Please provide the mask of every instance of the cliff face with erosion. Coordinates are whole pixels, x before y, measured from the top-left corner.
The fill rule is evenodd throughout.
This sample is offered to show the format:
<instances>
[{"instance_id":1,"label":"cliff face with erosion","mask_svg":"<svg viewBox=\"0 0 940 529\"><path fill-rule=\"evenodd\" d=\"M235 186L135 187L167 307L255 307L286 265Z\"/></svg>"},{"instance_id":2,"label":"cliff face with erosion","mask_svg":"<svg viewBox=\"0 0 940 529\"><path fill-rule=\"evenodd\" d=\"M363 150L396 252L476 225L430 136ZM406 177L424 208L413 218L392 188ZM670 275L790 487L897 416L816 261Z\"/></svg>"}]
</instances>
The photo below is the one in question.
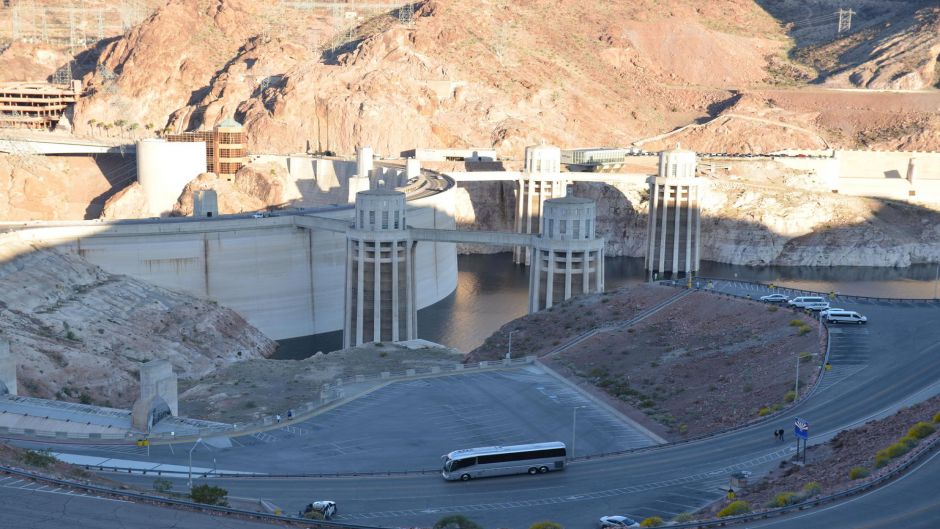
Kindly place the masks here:
<instances>
[{"instance_id":1,"label":"cliff face with erosion","mask_svg":"<svg viewBox=\"0 0 940 529\"><path fill-rule=\"evenodd\" d=\"M753 172L764 177L728 176L705 180L709 185L702 205L702 259L744 265L831 266L904 266L940 260L940 213L932 209L889 201L806 190L821 187L814 177L762 163L754 163ZM573 187L575 195L590 198L597 202L597 234L605 238L607 255L638 257L645 256L647 230L648 190L646 184L617 182L594 183L578 182ZM458 222L462 228L472 223L474 229L512 231L507 219L489 213L508 202L511 212L515 206L512 193L504 183L473 183L472 192L459 195ZM466 248L468 252L476 253L477 248Z\"/></svg>"},{"instance_id":2,"label":"cliff face with erosion","mask_svg":"<svg viewBox=\"0 0 940 529\"><path fill-rule=\"evenodd\" d=\"M124 276L110 274L76 256L53 249L37 248L11 235L3 236L0 248L0 339L7 340L17 361L20 393L31 396L68 400L87 399L97 403L123 407L132 405L138 394L138 369L142 362L158 359L170 360L181 379L196 379L237 361L268 356L275 350L275 344L233 311L208 301L181 294Z\"/></svg>"}]
</instances>

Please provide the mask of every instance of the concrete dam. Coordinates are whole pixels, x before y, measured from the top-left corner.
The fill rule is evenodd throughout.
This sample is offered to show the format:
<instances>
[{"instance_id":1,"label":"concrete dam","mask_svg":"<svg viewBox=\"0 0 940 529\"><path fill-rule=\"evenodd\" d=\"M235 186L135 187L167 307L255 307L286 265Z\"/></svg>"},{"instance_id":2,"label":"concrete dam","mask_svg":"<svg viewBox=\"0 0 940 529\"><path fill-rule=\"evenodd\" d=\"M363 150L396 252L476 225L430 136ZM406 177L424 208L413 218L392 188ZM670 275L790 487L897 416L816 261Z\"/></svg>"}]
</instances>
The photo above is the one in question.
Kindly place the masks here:
<instances>
[{"instance_id":1,"label":"concrete dam","mask_svg":"<svg viewBox=\"0 0 940 529\"><path fill-rule=\"evenodd\" d=\"M355 210L349 206L337 206L264 218L253 218L249 215L218 217L210 219L190 218L102 222L39 222L8 226L12 230L2 237L15 237L39 245L75 253L111 273L124 274L167 288L210 299L235 310L272 339L283 339L343 329L343 305L345 297L346 235L340 229L352 223ZM421 241L415 245L416 306L424 308L444 298L457 288L456 244L449 242ZM455 230L453 210L454 189L449 189L408 202L408 224L416 228Z\"/></svg>"}]
</instances>

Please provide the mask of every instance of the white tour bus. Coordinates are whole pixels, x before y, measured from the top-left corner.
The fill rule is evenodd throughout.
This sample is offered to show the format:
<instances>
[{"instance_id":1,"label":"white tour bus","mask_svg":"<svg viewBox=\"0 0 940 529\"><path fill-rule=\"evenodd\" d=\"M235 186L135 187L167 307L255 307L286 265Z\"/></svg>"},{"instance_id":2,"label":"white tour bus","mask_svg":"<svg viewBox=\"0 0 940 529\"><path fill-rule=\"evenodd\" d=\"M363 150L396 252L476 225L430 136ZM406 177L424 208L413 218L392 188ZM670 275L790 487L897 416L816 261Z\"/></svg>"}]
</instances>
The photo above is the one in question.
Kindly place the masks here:
<instances>
[{"instance_id":1,"label":"white tour bus","mask_svg":"<svg viewBox=\"0 0 940 529\"><path fill-rule=\"evenodd\" d=\"M551 470L564 470L566 458L566 445L561 442L548 442L522 445L485 447L457 450L442 456L443 463L442 476L447 480L468 480L473 478L525 473L534 474L547 472Z\"/></svg>"}]
</instances>

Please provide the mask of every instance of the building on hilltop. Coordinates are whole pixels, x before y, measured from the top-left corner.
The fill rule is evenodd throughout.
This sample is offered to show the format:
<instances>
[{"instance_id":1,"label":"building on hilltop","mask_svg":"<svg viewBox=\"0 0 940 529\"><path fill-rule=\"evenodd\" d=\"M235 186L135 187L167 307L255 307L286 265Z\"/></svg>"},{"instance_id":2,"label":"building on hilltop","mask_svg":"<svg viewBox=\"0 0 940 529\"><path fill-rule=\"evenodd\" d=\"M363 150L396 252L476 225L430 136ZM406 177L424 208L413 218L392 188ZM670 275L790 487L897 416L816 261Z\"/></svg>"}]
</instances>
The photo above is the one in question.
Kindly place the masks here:
<instances>
[{"instance_id":1,"label":"building on hilltop","mask_svg":"<svg viewBox=\"0 0 940 529\"><path fill-rule=\"evenodd\" d=\"M216 125L212 131L197 131L166 135L165 139L170 142L206 142L206 171L211 172L227 180L232 181L236 172L247 163L246 136L243 126L239 123L232 119L227 119Z\"/></svg>"}]
</instances>

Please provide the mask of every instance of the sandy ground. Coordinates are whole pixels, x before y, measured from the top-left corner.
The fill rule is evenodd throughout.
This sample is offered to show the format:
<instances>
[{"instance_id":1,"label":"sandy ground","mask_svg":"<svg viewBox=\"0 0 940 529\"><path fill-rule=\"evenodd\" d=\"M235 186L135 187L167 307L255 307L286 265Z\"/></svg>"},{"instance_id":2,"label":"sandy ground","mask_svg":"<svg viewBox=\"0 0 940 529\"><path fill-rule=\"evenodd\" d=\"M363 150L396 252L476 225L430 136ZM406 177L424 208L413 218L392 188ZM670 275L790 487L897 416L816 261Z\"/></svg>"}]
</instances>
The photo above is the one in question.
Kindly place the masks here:
<instances>
[{"instance_id":1,"label":"sandy ground","mask_svg":"<svg viewBox=\"0 0 940 529\"><path fill-rule=\"evenodd\" d=\"M302 403L318 399L322 385L333 383L336 379L353 377L357 375L378 376L383 372L400 373L412 368L425 369L435 366L450 366L463 360L461 353L445 348L425 348L412 350L396 344L368 344L361 347L312 356L303 360L282 360L256 359L237 363L198 380L180 383L180 415L189 417L226 422L243 422L274 414L286 415L287 410Z\"/></svg>"}]
</instances>

